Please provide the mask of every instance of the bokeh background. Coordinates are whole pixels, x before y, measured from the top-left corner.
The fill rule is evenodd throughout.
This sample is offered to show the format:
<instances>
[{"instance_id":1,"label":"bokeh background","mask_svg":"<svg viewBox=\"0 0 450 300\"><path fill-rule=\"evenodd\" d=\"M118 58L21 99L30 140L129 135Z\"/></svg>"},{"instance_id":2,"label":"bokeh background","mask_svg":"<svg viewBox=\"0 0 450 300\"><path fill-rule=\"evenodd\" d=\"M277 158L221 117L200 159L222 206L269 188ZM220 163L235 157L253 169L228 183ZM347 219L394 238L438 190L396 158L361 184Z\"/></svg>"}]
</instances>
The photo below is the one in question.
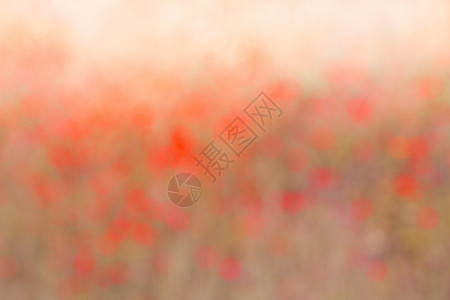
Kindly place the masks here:
<instances>
[{"instance_id":1,"label":"bokeh background","mask_svg":"<svg viewBox=\"0 0 450 300\"><path fill-rule=\"evenodd\" d=\"M88 1L0 0L0 299L450 299L450 87L450 2L443 0L414 0L190 1L94 0ZM263 131L258 131L259 139L214 183L195 164L194 157L234 119L263 90L284 112ZM186 171L196 173L204 185L201 199L191 208L179 208L169 201L166 188L171 176Z\"/></svg>"}]
</instances>

